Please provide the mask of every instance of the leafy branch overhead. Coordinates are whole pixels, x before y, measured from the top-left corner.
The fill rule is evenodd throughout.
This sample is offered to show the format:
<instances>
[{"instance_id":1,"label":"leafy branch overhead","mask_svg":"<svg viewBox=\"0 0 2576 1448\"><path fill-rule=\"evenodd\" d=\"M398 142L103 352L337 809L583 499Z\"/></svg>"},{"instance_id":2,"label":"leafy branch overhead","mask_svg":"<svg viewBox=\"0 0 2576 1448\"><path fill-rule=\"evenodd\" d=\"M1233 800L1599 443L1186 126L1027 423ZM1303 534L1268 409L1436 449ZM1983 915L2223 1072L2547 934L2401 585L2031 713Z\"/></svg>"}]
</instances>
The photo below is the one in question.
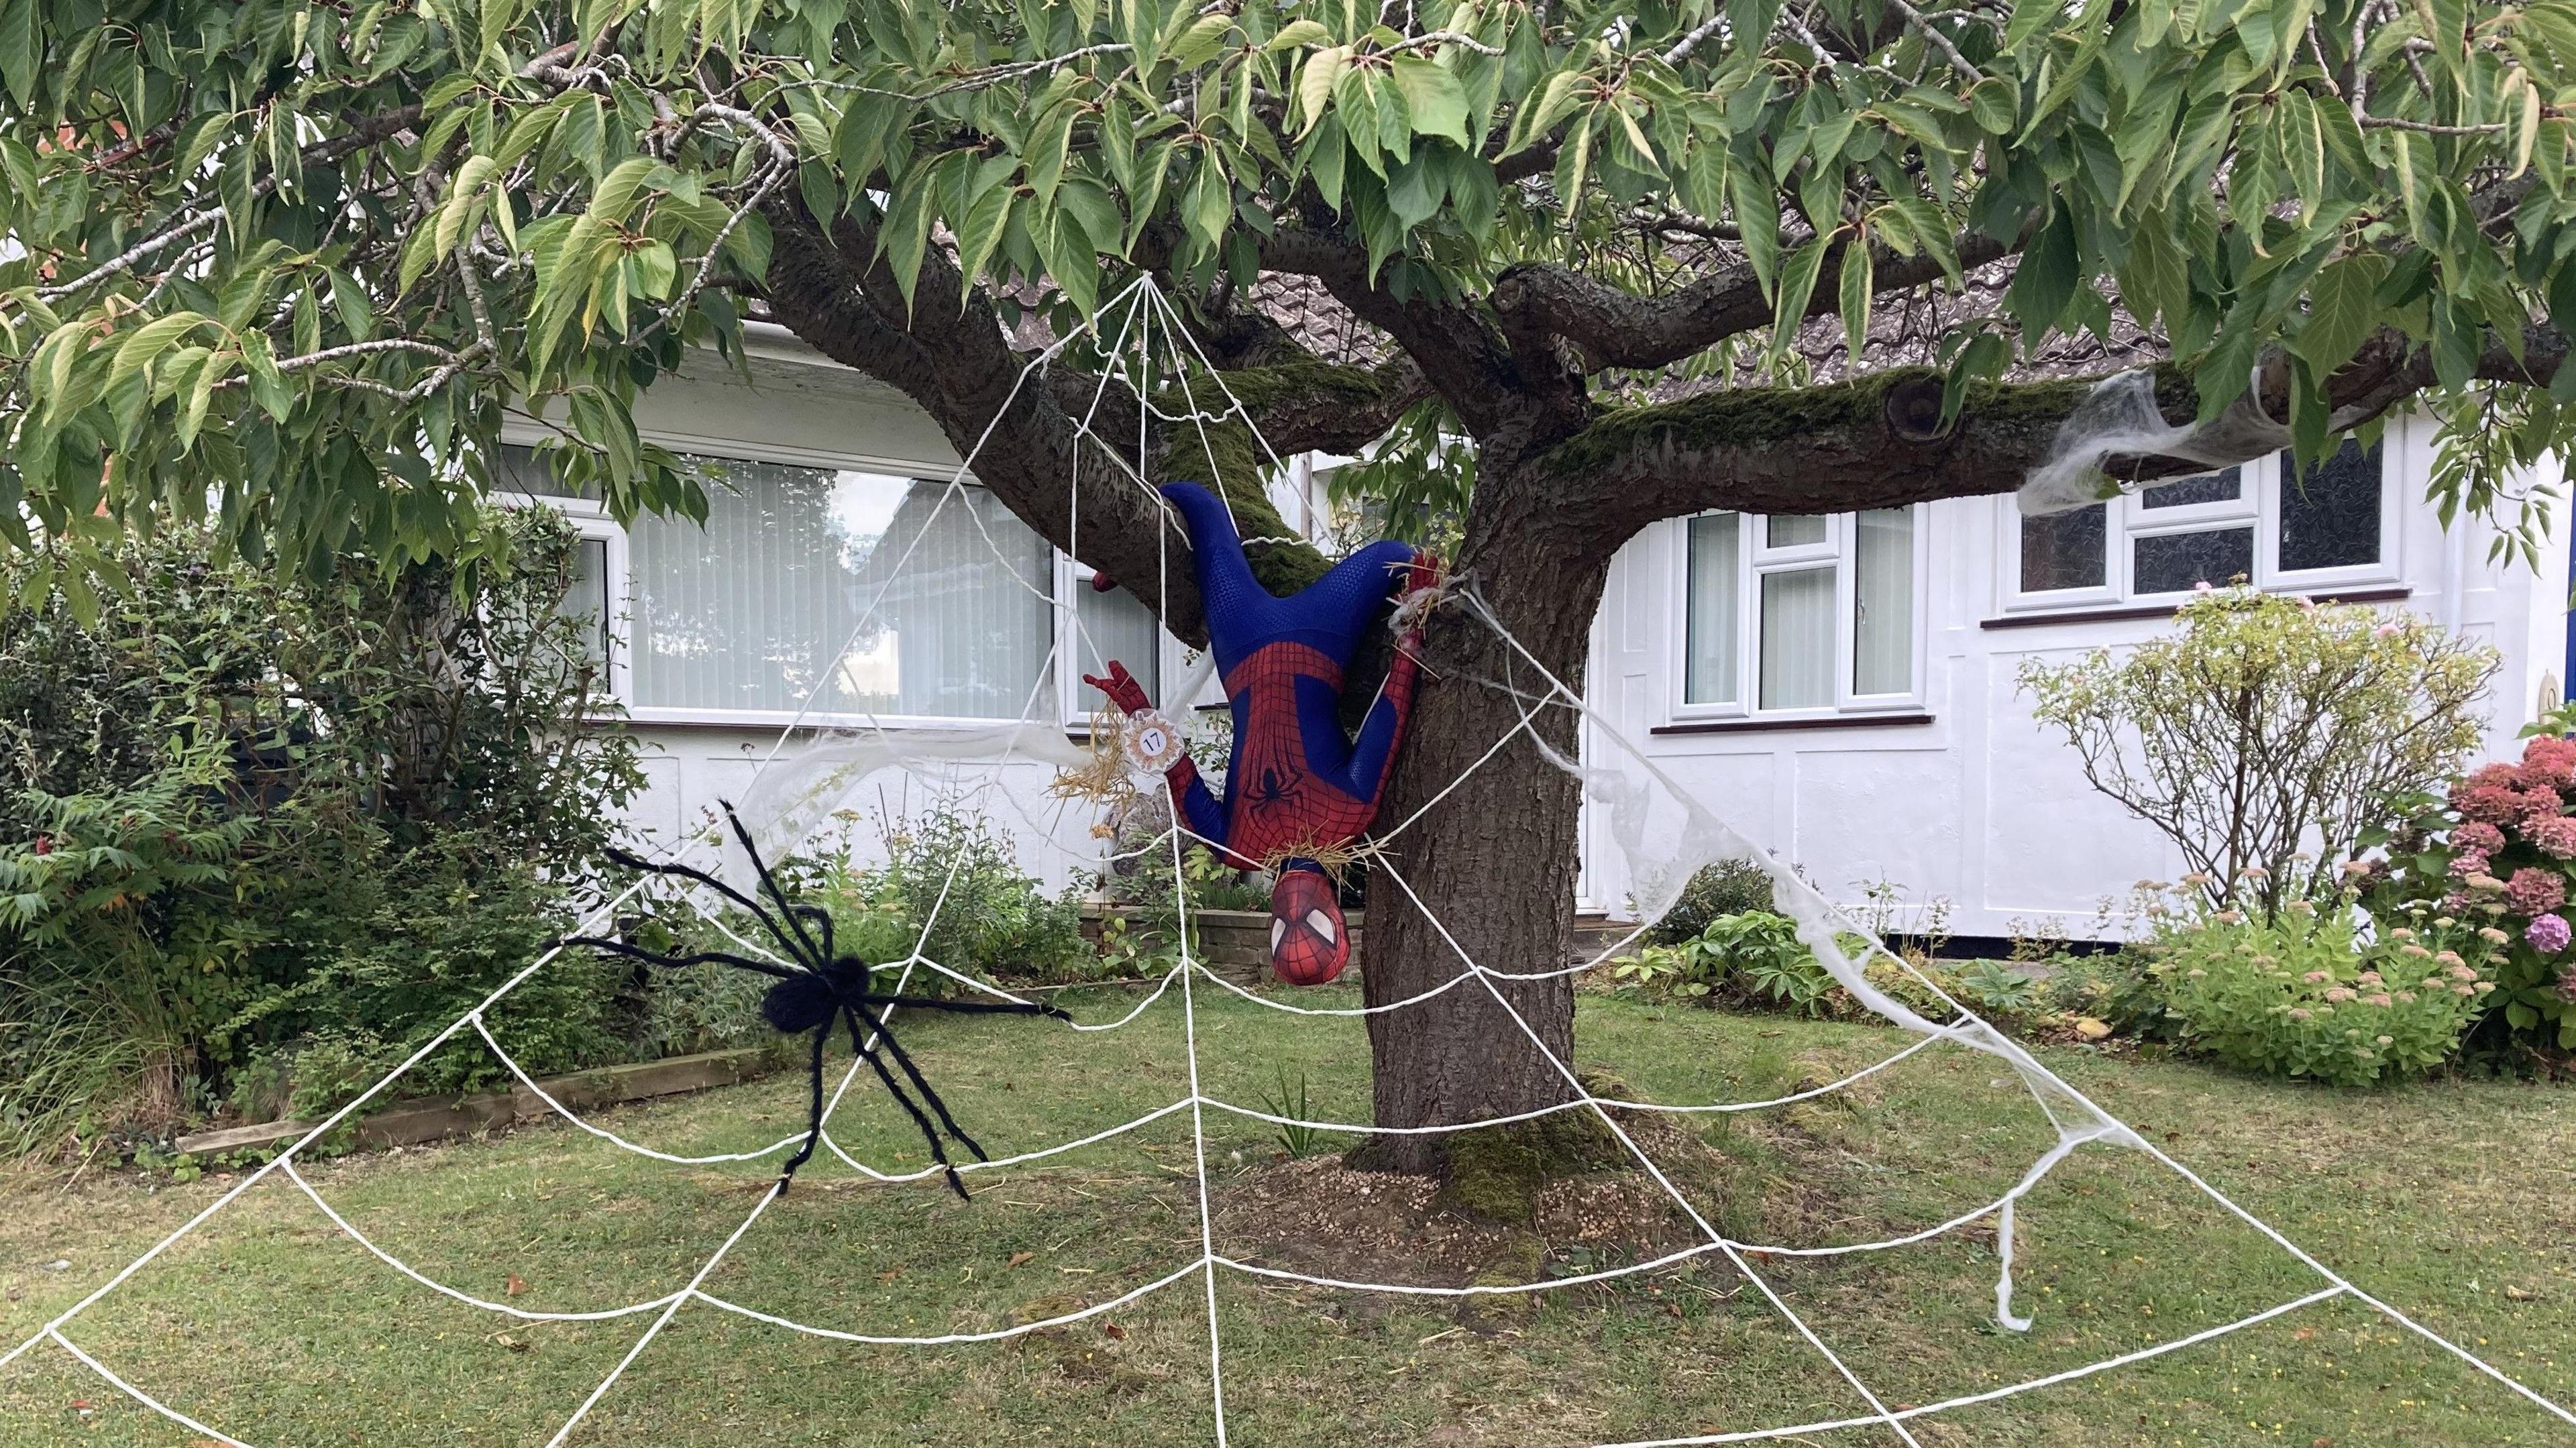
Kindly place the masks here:
<instances>
[{"instance_id":1,"label":"leafy branch overhead","mask_svg":"<svg viewBox=\"0 0 2576 1448\"><path fill-rule=\"evenodd\" d=\"M1655 517L1720 505L1816 511L2010 487L2039 458L2082 387L2019 379L2051 340L2141 329L2170 360L2160 395L2172 420L2256 417L2248 452L2290 441L2306 454L2428 388L2459 427L2518 438L2460 449L2443 476L2455 504L2508 506L2497 472L2576 435L2559 319L2576 303L2570 113L2576 105L2576 0L2511 8L2452 0L1774 0L1193 3L1189 0L792 0L411 0L407 3L0 1L0 427L0 534L89 556L106 529L213 511L226 537L303 562L358 548L400 558L467 546L501 415L522 407L559 431L556 466L618 510L703 508L700 484L632 420L642 390L704 346L734 347L753 300L824 352L903 388L962 441L998 411L1023 362L1003 326L1034 310L1062 336L1143 270L1185 298L1214 365L1271 371L1242 389L1280 445L1356 448L1403 417L1416 447L1475 440L1479 499L1526 473L1612 545ZM1061 543L1074 385L1060 378L1013 404L986 480ZM1838 318L1847 376L1874 371L1884 319L1928 291L1974 295L1980 267L2009 278L1992 306L1956 305L1923 341L1931 376L1811 386L1797 342L1808 318ZM1237 349L1261 283L1285 275L1322 289L1397 348L1375 371L1321 365L1281 335ZM1092 558L1110 568L1153 555L1156 520L1105 492ZM1671 369L1735 385L1680 402L1639 401ZM1194 600L1153 600L1187 632Z\"/></svg>"}]
</instances>

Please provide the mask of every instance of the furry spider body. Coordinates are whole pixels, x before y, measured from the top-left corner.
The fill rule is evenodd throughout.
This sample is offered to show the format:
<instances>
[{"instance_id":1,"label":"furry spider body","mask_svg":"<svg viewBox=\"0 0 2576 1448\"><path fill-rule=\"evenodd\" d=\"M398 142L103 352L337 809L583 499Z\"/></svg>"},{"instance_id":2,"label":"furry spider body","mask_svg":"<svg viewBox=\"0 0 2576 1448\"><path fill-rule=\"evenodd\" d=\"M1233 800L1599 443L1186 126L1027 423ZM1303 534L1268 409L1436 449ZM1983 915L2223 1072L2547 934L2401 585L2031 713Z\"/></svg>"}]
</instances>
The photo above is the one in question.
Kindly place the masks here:
<instances>
[{"instance_id":1,"label":"furry spider body","mask_svg":"<svg viewBox=\"0 0 2576 1448\"><path fill-rule=\"evenodd\" d=\"M845 1027L853 1050L920 1129L933 1158L960 1199L969 1196L944 1144L951 1140L981 1160L989 1159L982 1147L960 1127L892 1030L889 1017L897 1006L964 1014L1040 1015L1071 1019L1056 1008L1018 1000L968 1001L880 992L872 985L876 965L839 952L829 912L792 899L778 882L728 803L726 819L759 878L758 897L739 892L707 872L675 863L654 863L612 848L610 857L626 869L693 881L719 893L751 917L785 963L715 949L679 955L646 950L619 939L575 936L563 941L666 970L713 962L772 978L762 1002L764 1020L783 1035L808 1035L809 1122L802 1144L780 1171L783 1188L821 1143L826 1104L825 1055L834 1030Z\"/></svg>"}]
</instances>

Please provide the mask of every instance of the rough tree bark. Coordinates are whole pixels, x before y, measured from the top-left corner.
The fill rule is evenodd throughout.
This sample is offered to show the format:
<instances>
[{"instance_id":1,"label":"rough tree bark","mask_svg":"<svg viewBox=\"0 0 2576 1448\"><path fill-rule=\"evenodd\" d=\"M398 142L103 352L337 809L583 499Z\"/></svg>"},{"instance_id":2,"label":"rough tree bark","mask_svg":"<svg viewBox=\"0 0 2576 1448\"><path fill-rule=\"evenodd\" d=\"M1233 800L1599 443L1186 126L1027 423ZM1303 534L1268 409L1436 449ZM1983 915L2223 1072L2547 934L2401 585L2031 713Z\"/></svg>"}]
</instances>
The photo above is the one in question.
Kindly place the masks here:
<instances>
[{"instance_id":1,"label":"rough tree bark","mask_svg":"<svg viewBox=\"0 0 2576 1448\"><path fill-rule=\"evenodd\" d=\"M1550 674L1581 687L1591 622L1614 551L1651 522L1709 509L1824 514L2008 490L2044 457L2090 380L1976 387L1956 419L1943 423L1937 375L1903 371L1807 390L1734 390L1661 406L1606 410L1594 401L1590 375L1610 366L1658 366L1771 320L1751 277L1716 276L1660 299L1625 297L1560 268L1517 267L1484 299L1442 302L1381 292L1359 248L1326 232L1282 231L1264 265L1310 277L1396 341L1404 356L1374 373L1281 356L1296 349L1255 319L1236 336L1222 317L1207 339L1214 354L1265 373L1259 420L1278 451L1355 450L1432 390L1447 402L1479 446L1479 479L1455 565ZM1430 806L1391 846L1392 869L1371 877L1364 982L1371 1005L1420 995L1465 970L1459 951L1496 970L1530 973L1566 964L1574 895L1580 785L1523 738L1469 772L1545 687L1525 661L1483 624L1451 612L1433 618L1424 644L1428 674L1379 821L1386 830ZM1084 468L1079 540L1072 533L1076 399L1089 397L1094 379L1064 376L1012 394L1023 363L981 296L961 304L955 267L934 246L909 303L874 256L874 235L849 219L822 227L791 197L771 205L775 255L765 290L777 318L824 354L893 385L922 406L963 453L996 422L976 459L977 478L1040 534L1126 585L1184 641L1205 642L1185 538L1106 465ZM1413 1128L1511 1114L1565 1100L1567 1083L1481 982L1467 981L1407 1010L1369 1017L1377 1124ZM2432 383L2429 360L2392 334L2376 339L2329 384L2338 428L2358 425ZM1558 1060L1572 1060L1573 985L1563 978L1496 984ZM2534 327L2519 356L2491 347L2480 375L2546 381L2568 345L2554 330ZM1427 1173L1450 1167L1450 1135L1378 1138L1372 1164ZM1256 548L1255 571L1284 593L1324 566L1309 547ZM2275 356L2244 407L2284 416L2287 370ZM1553 750L1573 755L1577 716L1553 707L1533 722ZM2198 471L2209 464L2154 457L2114 461L2134 479ZM2190 419L2190 388L2168 373L2157 392L2169 420ZM1236 492L1249 532L1285 532L1265 501ZM1885 291L1924 280L1893 258L1874 273ZM1436 928L1394 877L1399 873L1447 931ZM1156 587L1158 553L1172 560L1167 594ZM1173 440L1171 476L1196 455ZM1972 238L1979 258L2010 249Z\"/></svg>"}]
</instances>

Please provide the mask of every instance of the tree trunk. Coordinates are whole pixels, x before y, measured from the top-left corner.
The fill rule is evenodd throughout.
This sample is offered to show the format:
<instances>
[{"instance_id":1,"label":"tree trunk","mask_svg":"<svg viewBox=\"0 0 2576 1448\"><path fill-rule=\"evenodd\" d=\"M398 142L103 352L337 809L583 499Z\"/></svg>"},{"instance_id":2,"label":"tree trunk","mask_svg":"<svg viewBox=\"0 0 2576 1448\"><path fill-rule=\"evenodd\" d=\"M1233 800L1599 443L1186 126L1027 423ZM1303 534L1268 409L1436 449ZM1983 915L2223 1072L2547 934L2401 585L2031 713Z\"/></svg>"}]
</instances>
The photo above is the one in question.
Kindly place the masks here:
<instances>
[{"instance_id":1,"label":"tree trunk","mask_svg":"<svg viewBox=\"0 0 2576 1448\"><path fill-rule=\"evenodd\" d=\"M1389 844L1389 868L1371 872L1363 966L1365 1000L1373 1007L1418 996L1468 969L1460 953L1493 970L1521 974L1566 965L1574 909L1580 781L1549 762L1524 734L1479 767L1477 761L1549 687L1523 658L1479 619L1453 611L1435 618L1426 641L1426 679L1377 828L1394 829L1453 783L1457 786ZM1572 1060L1574 996L1570 976L1537 981L1465 981L1428 1000L1369 1018L1376 1125L1391 1127L1439 1125L1522 1112L1567 1099L1567 1081L1494 997L1497 989L1558 1060ZM1587 564L1547 540L1486 530L1483 547L1471 541L1460 566L1520 640L1557 677L1579 685L1607 563ZM1453 1134L1373 1137L1359 1160L1378 1169L1447 1176ZM1557 706L1532 721L1560 757L1574 758L1577 715Z\"/></svg>"}]
</instances>

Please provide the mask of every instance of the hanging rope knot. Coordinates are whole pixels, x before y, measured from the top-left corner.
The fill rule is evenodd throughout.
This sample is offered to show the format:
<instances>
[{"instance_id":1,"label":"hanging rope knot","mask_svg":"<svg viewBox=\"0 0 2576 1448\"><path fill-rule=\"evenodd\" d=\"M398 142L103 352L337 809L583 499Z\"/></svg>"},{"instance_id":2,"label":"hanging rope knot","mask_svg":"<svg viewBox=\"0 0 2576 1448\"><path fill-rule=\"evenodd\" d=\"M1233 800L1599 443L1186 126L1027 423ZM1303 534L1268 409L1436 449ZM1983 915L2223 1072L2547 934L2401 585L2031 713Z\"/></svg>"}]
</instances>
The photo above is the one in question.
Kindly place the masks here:
<instances>
[{"instance_id":1,"label":"hanging rope knot","mask_svg":"<svg viewBox=\"0 0 2576 1448\"><path fill-rule=\"evenodd\" d=\"M1399 639L1410 638L1421 632L1431 614L1449 604L1461 585L1442 565L1437 555L1420 550L1413 564L1402 595L1390 615L1388 627Z\"/></svg>"}]
</instances>

